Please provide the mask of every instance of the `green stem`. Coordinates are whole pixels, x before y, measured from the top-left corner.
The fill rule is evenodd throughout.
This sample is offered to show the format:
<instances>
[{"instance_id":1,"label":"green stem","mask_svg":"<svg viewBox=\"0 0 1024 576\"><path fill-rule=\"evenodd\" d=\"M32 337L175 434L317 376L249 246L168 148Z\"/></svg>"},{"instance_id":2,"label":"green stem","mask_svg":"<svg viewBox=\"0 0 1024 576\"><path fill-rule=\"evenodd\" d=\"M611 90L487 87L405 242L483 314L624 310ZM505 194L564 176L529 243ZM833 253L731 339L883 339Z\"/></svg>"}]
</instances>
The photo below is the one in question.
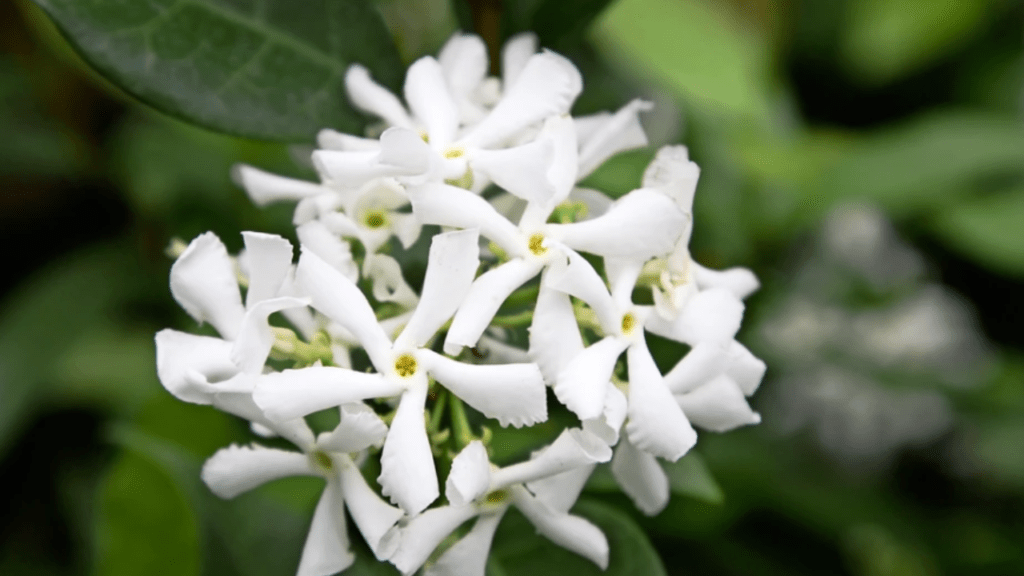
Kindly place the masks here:
<instances>
[{"instance_id":1,"label":"green stem","mask_svg":"<svg viewBox=\"0 0 1024 576\"><path fill-rule=\"evenodd\" d=\"M533 310L526 310L516 314L501 316L497 316L492 319L491 324L497 326L509 328L514 328L527 326L532 322L533 316Z\"/></svg>"},{"instance_id":2,"label":"green stem","mask_svg":"<svg viewBox=\"0 0 1024 576\"><path fill-rule=\"evenodd\" d=\"M508 307L515 307L535 303L539 294L539 285L535 285L519 289L514 292L505 300L504 305Z\"/></svg>"},{"instance_id":3,"label":"green stem","mask_svg":"<svg viewBox=\"0 0 1024 576\"><path fill-rule=\"evenodd\" d=\"M460 450L473 441L473 437L463 403L459 398L452 395L450 405L450 410L452 422L452 426L456 442Z\"/></svg>"},{"instance_id":4,"label":"green stem","mask_svg":"<svg viewBox=\"0 0 1024 576\"><path fill-rule=\"evenodd\" d=\"M443 416L448 395L446 391L439 389L437 390L438 397L432 408L430 420L429 424L430 430L435 431L439 430L441 420Z\"/></svg>"}]
</instances>

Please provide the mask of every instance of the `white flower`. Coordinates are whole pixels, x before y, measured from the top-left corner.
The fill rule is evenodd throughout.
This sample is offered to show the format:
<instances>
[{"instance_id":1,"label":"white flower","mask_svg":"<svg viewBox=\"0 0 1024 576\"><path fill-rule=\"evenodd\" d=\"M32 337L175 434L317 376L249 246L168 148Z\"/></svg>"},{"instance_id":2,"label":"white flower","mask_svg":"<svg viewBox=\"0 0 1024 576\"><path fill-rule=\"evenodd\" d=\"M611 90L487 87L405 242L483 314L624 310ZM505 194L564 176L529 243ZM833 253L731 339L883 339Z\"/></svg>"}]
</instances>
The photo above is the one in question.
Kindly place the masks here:
<instances>
[{"instance_id":1,"label":"white flower","mask_svg":"<svg viewBox=\"0 0 1024 576\"><path fill-rule=\"evenodd\" d=\"M543 380L535 364L517 364L488 366L463 364L437 354L425 346L457 307L473 279L478 263L477 231L469 230L438 235L433 240L421 299L405 327L392 343L379 324L367 300L352 282L311 253L302 253L297 274L317 310L352 333L365 349L378 374L367 374L336 367L313 367L262 376L253 397L272 419L286 420L336 405L371 398L401 397L383 449L380 481L384 492L410 514L419 513L438 496L435 468L423 420L430 375L475 409L505 425L519 426L546 420L547 414Z\"/></svg>"}]
</instances>

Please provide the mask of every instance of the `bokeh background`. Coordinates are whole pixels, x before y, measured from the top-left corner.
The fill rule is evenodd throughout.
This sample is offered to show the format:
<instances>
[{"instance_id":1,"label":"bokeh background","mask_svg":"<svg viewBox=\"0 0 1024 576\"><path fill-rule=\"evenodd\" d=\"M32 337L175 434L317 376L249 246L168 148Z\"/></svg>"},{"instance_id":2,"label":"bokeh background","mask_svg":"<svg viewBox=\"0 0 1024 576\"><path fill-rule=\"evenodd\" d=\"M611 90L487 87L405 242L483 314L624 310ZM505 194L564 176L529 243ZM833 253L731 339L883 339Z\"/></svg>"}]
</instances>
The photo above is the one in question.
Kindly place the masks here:
<instances>
[{"instance_id":1,"label":"bokeh background","mask_svg":"<svg viewBox=\"0 0 1024 576\"><path fill-rule=\"evenodd\" d=\"M628 512L654 545L668 574L911 576L1024 574L1024 98L1024 4L1015 0L628 0L566 3L476 1L478 29L493 39L534 28L545 45L568 54L583 70L585 85L576 113L615 108L638 94L657 103L645 119L653 147L617 156L588 182L618 195L634 187L657 145L684 142L703 170L695 207L694 257L707 266L750 266L764 285L749 301L741 340L769 363L767 379L753 400L764 423L722 435L703 433L694 457L673 481L674 499L660 516L644 518L599 474L587 494ZM284 174L311 176L302 159L308 148L237 139L187 125L134 102L83 65L40 10L26 0L0 2L0 234L4 247L0 291L0 575L271 575L292 573L319 486L312 480L282 480L228 504L207 494L197 478L198 465L220 446L252 439L242 422L208 408L182 404L163 391L155 376L153 334L162 327L194 328L169 295L167 245L212 229L234 250L247 228L290 235L290 205L256 209L228 177L231 165L241 161ZM462 0L379 0L380 8L406 60L435 51L454 29L471 25ZM351 574L388 574L371 563L359 563ZM654 341L666 366L673 351ZM533 562L533 575L547 574L544 562Z\"/></svg>"}]
</instances>

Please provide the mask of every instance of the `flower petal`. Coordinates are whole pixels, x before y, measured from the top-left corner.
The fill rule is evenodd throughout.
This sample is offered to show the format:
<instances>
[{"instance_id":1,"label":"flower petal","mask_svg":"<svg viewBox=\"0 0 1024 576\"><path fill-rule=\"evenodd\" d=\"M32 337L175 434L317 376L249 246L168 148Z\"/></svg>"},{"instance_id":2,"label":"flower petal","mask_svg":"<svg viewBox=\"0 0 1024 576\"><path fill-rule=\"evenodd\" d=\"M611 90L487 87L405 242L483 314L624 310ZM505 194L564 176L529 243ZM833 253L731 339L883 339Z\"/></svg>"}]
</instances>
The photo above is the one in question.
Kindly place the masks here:
<instances>
[{"instance_id":1,"label":"flower petal","mask_svg":"<svg viewBox=\"0 0 1024 576\"><path fill-rule=\"evenodd\" d=\"M311 297L314 308L355 335L366 351L374 365L382 371L390 367L391 353L391 342L381 328L370 305L360 290L352 281L312 252L303 250L298 266L296 275L304 290Z\"/></svg>"},{"instance_id":2,"label":"flower petal","mask_svg":"<svg viewBox=\"0 0 1024 576\"><path fill-rule=\"evenodd\" d=\"M424 156L407 156L403 164L392 164L384 161L385 149L385 141L382 134L381 141L382 146L380 151L341 151L320 149L313 152L312 159L317 172L323 177L346 188L358 188L376 178L414 175L422 173L429 167L428 158ZM403 140L391 140L390 145L405 150L407 142ZM394 158L399 153L392 151L389 157ZM391 128L387 132L403 129Z\"/></svg>"},{"instance_id":3,"label":"flower petal","mask_svg":"<svg viewBox=\"0 0 1024 576\"><path fill-rule=\"evenodd\" d=\"M547 417L546 390L542 375L535 364L478 365L461 363L428 350L420 350L421 356L425 360L427 372L453 393L468 404L488 417L497 419L501 425L519 427L545 421Z\"/></svg>"},{"instance_id":4,"label":"flower petal","mask_svg":"<svg viewBox=\"0 0 1024 576\"><path fill-rule=\"evenodd\" d=\"M316 476L307 456L302 453L282 450L255 445L246 446L232 445L218 451L204 463L201 475L202 479L214 494L222 498L229 499L270 481L291 476Z\"/></svg>"},{"instance_id":5,"label":"flower petal","mask_svg":"<svg viewBox=\"0 0 1024 576\"><path fill-rule=\"evenodd\" d=\"M438 57L452 96L458 104L462 123L474 123L485 115L485 111L474 99L475 93L487 76L488 68L487 46L478 35L455 33L443 46Z\"/></svg>"},{"instance_id":6,"label":"flower petal","mask_svg":"<svg viewBox=\"0 0 1024 576\"><path fill-rule=\"evenodd\" d=\"M329 481L317 505L306 541L302 553L297 573L298 576L328 576L346 569L354 562L355 558L349 548L349 541L344 510L344 502L337 481Z\"/></svg>"},{"instance_id":7,"label":"flower petal","mask_svg":"<svg viewBox=\"0 0 1024 576\"><path fill-rule=\"evenodd\" d=\"M689 344L693 346L700 342L708 342L713 344L724 345L734 338L741 324L744 308L743 303L727 290L718 288L701 291L691 297L682 312L672 321L668 321L658 314L649 315L645 324L646 329L661 336Z\"/></svg>"},{"instance_id":8,"label":"flower petal","mask_svg":"<svg viewBox=\"0 0 1024 576\"><path fill-rule=\"evenodd\" d=\"M644 173L642 184L644 188L656 189L672 198L680 209L687 213L691 213L695 191L700 173L700 168L689 159L687 147L680 145L661 147Z\"/></svg>"},{"instance_id":9,"label":"flower petal","mask_svg":"<svg viewBox=\"0 0 1024 576\"><path fill-rule=\"evenodd\" d=\"M557 512L567 512L574 506L592 473L596 467L596 464L588 464L554 475L532 481L526 484L528 488L540 502Z\"/></svg>"},{"instance_id":10,"label":"flower petal","mask_svg":"<svg viewBox=\"0 0 1024 576\"><path fill-rule=\"evenodd\" d=\"M380 302L395 302L407 308L414 308L420 299L405 280L402 274L400 265L392 256L380 254L367 255L364 265L364 275L371 280L373 297Z\"/></svg>"},{"instance_id":11,"label":"flower petal","mask_svg":"<svg viewBox=\"0 0 1024 576\"><path fill-rule=\"evenodd\" d=\"M617 334L621 328L620 312L614 302L604 282L589 262L579 254L572 251L566 251L568 263L558 260L553 263L545 275L544 281L547 286L578 298L588 304L593 310L599 323L608 333Z\"/></svg>"},{"instance_id":12,"label":"flower petal","mask_svg":"<svg viewBox=\"0 0 1024 576\"><path fill-rule=\"evenodd\" d=\"M506 41L502 49L502 83L506 91L513 86L532 56L536 55L538 48L538 39L535 33L529 32L520 32Z\"/></svg>"},{"instance_id":13,"label":"flower petal","mask_svg":"<svg viewBox=\"0 0 1024 576\"><path fill-rule=\"evenodd\" d=\"M516 256L521 253L526 246L521 246L520 234L517 227L502 216L484 199L478 195L461 188L444 184L429 183L407 189L414 213L424 224L432 224L462 228L479 228L481 234Z\"/></svg>"},{"instance_id":14,"label":"flower petal","mask_svg":"<svg viewBox=\"0 0 1024 576\"><path fill-rule=\"evenodd\" d=\"M225 339L233 340L238 333L245 311L242 303L233 263L224 245L214 233L208 232L195 238L172 266L170 274L170 288L175 299L197 322L209 321Z\"/></svg>"},{"instance_id":15,"label":"flower petal","mask_svg":"<svg viewBox=\"0 0 1024 576\"><path fill-rule=\"evenodd\" d=\"M635 99L624 106L613 115L609 116L585 141L580 142L578 179L583 179L609 158L620 152L645 146L649 143L638 117L641 111L647 111L653 108L652 102Z\"/></svg>"},{"instance_id":16,"label":"flower petal","mask_svg":"<svg viewBox=\"0 0 1024 576\"><path fill-rule=\"evenodd\" d=\"M404 515L401 509L391 506L376 494L368 484L358 468L347 455L337 454L332 456L336 464L341 490L348 510L364 539L378 560L385 560L395 553L399 545L398 530L394 526Z\"/></svg>"},{"instance_id":17,"label":"flower petal","mask_svg":"<svg viewBox=\"0 0 1024 576\"><path fill-rule=\"evenodd\" d=\"M654 516L663 510L668 503L670 495L668 478L655 457L651 454L637 449L626 438L616 448L614 457L611 464L611 470L619 485L641 511L648 516Z\"/></svg>"},{"instance_id":18,"label":"flower petal","mask_svg":"<svg viewBox=\"0 0 1024 576\"><path fill-rule=\"evenodd\" d=\"M760 415L751 409L738 385L728 376L722 375L715 378L710 382L692 391L676 396L677 401L689 419L696 425L715 432L723 432L745 425L756 424L761 421Z\"/></svg>"},{"instance_id":19,"label":"flower petal","mask_svg":"<svg viewBox=\"0 0 1024 576\"><path fill-rule=\"evenodd\" d=\"M402 333L395 341L396 349L423 346L456 311L469 290L479 266L479 233L476 228L439 234L433 237L419 303Z\"/></svg>"},{"instance_id":20,"label":"flower petal","mask_svg":"<svg viewBox=\"0 0 1024 576\"><path fill-rule=\"evenodd\" d=\"M766 363L755 356L745 346L734 340L729 344L728 353L728 367L726 374L735 381L746 397L753 394L761 383L766 371Z\"/></svg>"},{"instance_id":21,"label":"flower petal","mask_svg":"<svg viewBox=\"0 0 1024 576\"><path fill-rule=\"evenodd\" d=\"M609 381L606 387L605 405L599 417L581 421L583 429L599 437L610 446L614 446L619 440L619 434L627 415L628 403L626 395Z\"/></svg>"},{"instance_id":22,"label":"flower petal","mask_svg":"<svg viewBox=\"0 0 1024 576\"><path fill-rule=\"evenodd\" d=\"M303 250L307 250L315 254L333 268L340 272L354 282L358 277L358 269L353 258L350 244L328 229L325 223L319 220L312 220L297 227L296 232Z\"/></svg>"},{"instance_id":23,"label":"flower petal","mask_svg":"<svg viewBox=\"0 0 1024 576\"><path fill-rule=\"evenodd\" d=\"M435 147L446 146L452 142L459 124L459 112L458 107L450 92L440 63L432 56L424 56L412 64L407 71L404 87L405 98L413 115L424 125L431 144Z\"/></svg>"},{"instance_id":24,"label":"flower petal","mask_svg":"<svg viewBox=\"0 0 1024 576\"><path fill-rule=\"evenodd\" d=\"M351 64L346 72L345 79L345 86L351 102L356 108L378 116L391 126L397 126L415 130L414 124L403 106L396 96L387 89L373 81L368 70L364 66L357 64Z\"/></svg>"},{"instance_id":25,"label":"flower petal","mask_svg":"<svg viewBox=\"0 0 1024 576\"><path fill-rule=\"evenodd\" d=\"M619 355L627 348L628 343L621 338L607 337L588 347L569 362L557 377L554 389L556 397L582 420L587 420L600 416L604 407L607 390L606 386L610 379Z\"/></svg>"},{"instance_id":26,"label":"flower petal","mask_svg":"<svg viewBox=\"0 0 1024 576\"><path fill-rule=\"evenodd\" d=\"M474 152L470 164L474 174L479 173L492 180L501 188L524 200L541 203L546 203L554 195L555 189L547 173L552 166L554 147L552 140L547 138L539 138L529 143L514 147L495 150L478 150Z\"/></svg>"},{"instance_id":27,"label":"flower petal","mask_svg":"<svg viewBox=\"0 0 1024 576\"><path fill-rule=\"evenodd\" d=\"M533 496L524 487L516 486L511 489L515 505L534 525L538 532L556 544L587 558L603 570L607 568L609 548L607 540L601 530L588 521L580 517L558 512L551 509Z\"/></svg>"},{"instance_id":28,"label":"flower petal","mask_svg":"<svg viewBox=\"0 0 1024 576\"><path fill-rule=\"evenodd\" d=\"M254 403L251 392L235 392L217 393L213 399L213 406L220 410L240 417L265 427L299 447L305 452L314 449L314 436L308 425L302 417L278 422L272 421L266 417L261 409ZM248 378L255 378L247 375L242 375Z\"/></svg>"},{"instance_id":29,"label":"flower petal","mask_svg":"<svg viewBox=\"0 0 1024 576\"><path fill-rule=\"evenodd\" d=\"M491 466L486 450L480 441L474 440L461 451L452 462L451 469L446 481L445 496L453 506L461 506L471 503L486 495L491 485Z\"/></svg>"},{"instance_id":30,"label":"flower petal","mask_svg":"<svg viewBox=\"0 0 1024 576\"><path fill-rule=\"evenodd\" d=\"M567 58L550 51L546 51L531 56L513 84L506 87L504 95L488 116L475 126L461 141L468 146L488 148L504 143L521 130L550 116L567 114L582 89L582 79L578 70Z\"/></svg>"},{"instance_id":31,"label":"flower petal","mask_svg":"<svg viewBox=\"0 0 1024 576\"><path fill-rule=\"evenodd\" d=\"M321 184L277 175L243 164L236 164L232 169L232 178L239 186L243 187L250 198L256 205L263 206L278 201L296 201L326 193L330 191Z\"/></svg>"},{"instance_id":32,"label":"flower petal","mask_svg":"<svg viewBox=\"0 0 1024 576\"><path fill-rule=\"evenodd\" d=\"M744 299L760 288L760 284L753 272L746 268L735 267L720 271L710 269L693 262L694 275L697 283L701 289L720 288L728 290L739 299Z\"/></svg>"},{"instance_id":33,"label":"flower petal","mask_svg":"<svg viewBox=\"0 0 1024 576\"><path fill-rule=\"evenodd\" d=\"M467 293L462 293L460 304L447 334L444 346L445 352L452 355L457 355L463 347L476 345L479 339L496 314L501 305L515 289L521 286L538 273L541 266L539 262L526 260L522 258L514 258L484 273L471 284Z\"/></svg>"},{"instance_id":34,"label":"flower petal","mask_svg":"<svg viewBox=\"0 0 1024 576\"><path fill-rule=\"evenodd\" d=\"M704 342L700 342L693 346L691 350L664 376L665 385L675 394L681 394L697 388L723 372L727 366L727 349L719 344Z\"/></svg>"},{"instance_id":35,"label":"flower petal","mask_svg":"<svg viewBox=\"0 0 1024 576\"><path fill-rule=\"evenodd\" d=\"M392 223L392 231L399 240L403 248L408 249L417 241L421 234L422 229L422 225L418 218L413 214L409 214L394 212L390 216Z\"/></svg>"},{"instance_id":36,"label":"flower petal","mask_svg":"<svg viewBox=\"0 0 1024 576\"><path fill-rule=\"evenodd\" d=\"M224 380L238 373L239 369L231 359L232 344L222 339L190 334L165 328L156 334L155 339L157 356L156 361L158 377L163 386L175 397L186 402L208 405L212 403L211 393L202 388L195 386L193 380L186 377L189 372L197 372L205 376L205 380Z\"/></svg>"},{"instance_id":37,"label":"flower petal","mask_svg":"<svg viewBox=\"0 0 1024 576\"><path fill-rule=\"evenodd\" d=\"M437 546L462 524L478 514L476 506L442 506L427 511L411 519L402 529L401 540L398 550L389 560L406 576L410 575L420 568Z\"/></svg>"},{"instance_id":38,"label":"flower petal","mask_svg":"<svg viewBox=\"0 0 1024 576\"><path fill-rule=\"evenodd\" d=\"M398 505L409 515L419 514L438 497L439 491L431 448L426 432L423 413L426 399L427 387L425 380L408 388L402 397L388 433L381 455L381 471L378 481L385 496L389 496L392 502Z\"/></svg>"},{"instance_id":39,"label":"flower petal","mask_svg":"<svg viewBox=\"0 0 1024 576\"><path fill-rule=\"evenodd\" d=\"M252 398L271 420L281 421L307 415L317 411L370 398L392 397L401 393L402 388L380 374L370 374L337 367L312 366L306 368L289 370L265 375L259 378Z\"/></svg>"},{"instance_id":40,"label":"flower petal","mask_svg":"<svg viewBox=\"0 0 1024 576\"><path fill-rule=\"evenodd\" d=\"M341 417L339 425L331 432L321 434L317 440L317 445L321 450L333 452L348 453L359 452L371 446L382 444L388 430L382 419L371 409L360 401L341 405L340 410Z\"/></svg>"},{"instance_id":41,"label":"flower petal","mask_svg":"<svg viewBox=\"0 0 1024 576\"><path fill-rule=\"evenodd\" d=\"M553 236L574 249L604 256L621 257L643 261L655 256L667 254L672 251L689 217L665 195L653 190L641 188L633 191L616 201L605 214L593 219L567 224L554 224L549 226Z\"/></svg>"},{"instance_id":42,"label":"flower petal","mask_svg":"<svg viewBox=\"0 0 1024 576\"><path fill-rule=\"evenodd\" d=\"M574 187L570 193L568 200L572 201L581 202L585 205L586 209L585 220L595 218L604 214L610 209L613 203L613 199L603 192L588 188Z\"/></svg>"},{"instance_id":43,"label":"flower petal","mask_svg":"<svg viewBox=\"0 0 1024 576\"><path fill-rule=\"evenodd\" d=\"M612 457L612 449L597 436L578 428L565 429L552 444L537 453L529 460L502 468L493 473L491 485L493 489L504 488L517 484L522 484L563 473L578 467L609 461Z\"/></svg>"},{"instance_id":44,"label":"flower petal","mask_svg":"<svg viewBox=\"0 0 1024 576\"><path fill-rule=\"evenodd\" d=\"M245 372L251 374L260 374L265 364L273 345L274 336L268 321L269 316L274 313L286 309L306 306L310 303L308 299L289 297L281 297L260 301L252 306L246 313L243 319L241 328L232 348L231 355L232 360Z\"/></svg>"},{"instance_id":45,"label":"flower petal","mask_svg":"<svg viewBox=\"0 0 1024 576\"><path fill-rule=\"evenodd\" d=\"M507 508L502 506L497 512L480 515L470 531L449 549L432 565L427 567L424 572L424 576L484 576L488 557L496 530Z\"/></svg>"},{"instance_id":46,"label":"flower petal","mask_svg":"<svg viewBox=\"0 0 1024 576\"><path fill-rule=\"evenodd\" d=\"M528 363L533 361L527 351L507 343L497 337L484 333L478 341L474 355L474 362L482 364L505 364ZM491 331L497 335L501 332L496 329Z\"/></svg>"},{"instance_id":47,"label":"flower petal","mask_svg":"<svg viewBox=\"0 0 1024 576\"><path fill-rule=\"evenodd\" d=\"M319 148L331 150L348 151L374 151L379 150L380 144L378 139L364 138L342 133L332 129L321 129L317 135L317 144Z\"/></svg>"},{"instance_id":48,"label":"flower petal","mask_svg":"<svg viewBox=\"0 0 1024 576\"><path fill-rule=\"evenodd\" d=\"M249 282L246 298L246 308L251 307L256 303L277 296L291 269L293 254L292 243L278 235L246 231L242 233L245 244L245 260Z\"/></svg>"},{"instance_id":49,"label":"flower petal","mask_svg":"<svg viewBox=\"0 0 1024 576\"><path fill-rule=\"evenodd\" d=\"M568 294L549 287L542 278L530 330L529 351L530 357L539 367L547 382L554 384L559 373L567 366L570 361L583 351L584 346Z\"/></svg>"},{"instance_id":50,"label":"flower petal","mask_svg":"<svg viewBox=\"0 0 1024 576\"><path fill-rule=\"evenodd\" d=\"M638 449L674 462L684 455L696 442L696 433L666 386L645 344L641 341L630 346L627 355L629 374L629 419L626 426L629 441Z\"/></svg>"}]
</instances>

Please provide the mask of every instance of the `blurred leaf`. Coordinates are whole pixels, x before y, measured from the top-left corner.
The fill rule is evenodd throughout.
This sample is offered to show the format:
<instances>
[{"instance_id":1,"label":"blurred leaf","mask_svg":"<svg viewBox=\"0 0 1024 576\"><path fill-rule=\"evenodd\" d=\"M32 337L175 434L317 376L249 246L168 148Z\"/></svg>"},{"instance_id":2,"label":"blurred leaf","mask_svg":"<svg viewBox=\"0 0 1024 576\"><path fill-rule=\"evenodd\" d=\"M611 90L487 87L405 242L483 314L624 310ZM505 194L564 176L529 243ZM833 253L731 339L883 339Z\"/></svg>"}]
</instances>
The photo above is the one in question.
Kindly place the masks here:
<instances>
[{"instance_id":1,"label":"blurred leaf","mask_svg":"<svg viewBox=\"0 0 1024 576\"><path fill-rule=\"evenodd\" d=\"M886 0L856 0L848 3L848 25L842 38L841 50L847 64L858 77L865 81L876 84L889 82L916 70L955 50L973 35L979 32L993 9L989 0L904 0L897 2Z\"/></svg>"},{"instance_id":2,"label":"blurred leaf","mask_svg":"<svg viewBox=\"0 0 1024 576\"><path fill-rule=\"evenodd\" d=\"M876 525L859 525L850 529L846 537L847 552L854 567L853 573L859 576L935 576L939 574L932 559L923 552L900 540L883 527Z\"/></svg>"},{"instance_id":3,"label":"blurred leaf","mask_svg":"<svg viewBox=\"0 0 1024 576\"><path fill-rule=\"evenodd\" d=\"M498 565L499 570L489 570L489 574L502 574L508 576L562 576L569 574L576 576L664 576L665 570L658 555L645 534L628 515L613 507L591 500L584 500L577 503L572 512L588 519L600 528L607 538L610 551L608 568L605 572L588 560L553 543L537 533L532 524L516 510L510 510L499 527L492 547L492 562Z\"/></svg>"},{"instance_id":4,"label":"blurred leaf","mask_svg":"<svg viewBox=\"0 0 1024 576\"><path fill-rule=\"evenodd\" d=\"M498 465L505 465L528 457L530 451L535 450L553 441L563 430L562 424L553 420L518 429L496 426L492 427L493 438L491 444L491 461Z\"/></svg>"},{"instance_id":5,"label":"blurred leaf","mask_svg":"<svg viewBox=\"0 0 1024 576\"><path fill-rule=\"evenodd\" d=\"M153 463L132 452L125 452L114 464L102 484L98 495L99 503L96 524L96 550L95 573L100 576L118 576L133 574L186 576L198 574L200 565L199 535L197 520L187 500L169 476Z\"/></svg>"},{"instance_id":6,"label":"blurred leaf","mask_svg":"<svg viewBox=\"0 0 1024 576\"><path fill-rule=\"evenodd\" d=\"M968 111L949 111L919 117L906 124L879 131L851 145L849 154L825 175L819 191L826 208L839 200L853 198L875 201L894 215L903 215L949 203L971 193L973 187L986 177L1024 173L1024 125L1015 117ZM807 195L815 194L812 188Z\"/></svg>"},{"instance_id":7,"label":"blurred leaf","mask_svg":"<svg viewBox=\"0 0 1024 576\"><path fill-rule=\"evenodd\" d=\"M46 397L60 382L60 364L54 361L78 341L78 337L97 322L108 319L108 315L132 288L132 255L118 247L90 248L55 262L22 283L3 303L0 313L0 453L4 452L10 439L30 416L35 404Z\"/></svg>"},{"instance_id":8,"label":"blurred leaf","mask_svg":"<svg viewBox=\"0 0 1024 576\"><path fill-rule=\"evenodd\" d=\"M671 492L676 495L684 495L689 496L712 503L720 503L725 499L721 488L715 480L700 454L692 451L676 462L664 462L664 468L669 480Z\"/></svg>"},{"instance_id":9,"label":"blurred leaf","mask_svg":"<svg viewBox=\"0 0 1024 576\"><path fill-rule=\"evenodd\" d=\"M104 407L125 412L134 411L157 393L162 391L156 377L155 353L152 333L131 332L108 323L98 323L80 334L66 352L54 359L55 378L62 382L61 393L53 401L63 403L94 403Z\"/></svg>"},{"instance_id":10,"label":"blurred leaf","mask_svg":"<svg viewBox=\"0 0 1024 576\"><path fill-rule=\"evenodd\" d=\"M1024 188L955 205L937 214L933 221L933 228L946 244L965 255L999 272L1017 276L1024 276L1024 236L1021 232L1021 226L1024 221Z\"/></svg>"},{"instance_id":11,"label":"blurred leaf","mask_svg":"<svg viewBox=\"0 0 1024 576\"><path fill-rule=\"evenodd\" d=\"M1024 460L1021 456L1021 448L1024 444L1024 417L1016 413L1010 416L979 419L975 422L971 454L983 467L993 473L1002 480L1024 488Z\"/></svg>"},{"instance_id":12,"label":"blurred leaf","mask_svg":"<svg viewBox=\"0 0 1024 576\"><path fill-rule=\"evenodd\" d=\"M767 117L768 105L765 49L754 41L755 35L743 30L741 23L730 19L726 10L717 10L712 3L695 0L620 0L603 13L595 25L595 41L608 56L628 70L639 70L664 82L697 106L739 115L748 115L762 120Z\"/></svg>"},{"instance_id":13,"label":"blurred leaf","mask_svg":"<svg viewBox=\"0 0 1024 576\"><path fill-rule=\"evenodd\" d=\"M544 46L556 46L561 47L576 43L586 30L600 13L610 4L612 0L541 0L533 12L529 29L535 32Z\"/></svg>"},{"instance_id":14,"label":"blurred leaf","mask_svg":"<svg viewBox=\"0 0 1024 576\"><path fill-rule=\"evenodd\" d=\"M457 20L457 13L460 6L469 11L468 1L464 0L374 0L375 5L387 26L404 61L410 62L426 54L435 54L448 38L457 30L472 31L473 27L471 19L468 26Z\"/></svg>"},{"instance_id":15,"label":"blurred leaf","mask_svg":"<svg viewBox=\"0 0 1024 576\"><path fill-rule=\"evenodd\" d=\"M344 97L343 76L350 63L360 62L372 70L376 79L394 87L402 71L398 54L378 14L368 1L289 0L161 0L154 2L139 0L35 0L54 20L83 57L117 85L160 110L216 130L256 138L279 140L309 140L323 126L350 132L357 131L362 122Z\"/></svg>"},{"instance_id":16,"label":"blurred leaf","mask_svg":"<svg viewBox=\"0 0 1024 576\"><path fill-rule=\"evenodd\" d=\"M617 198L631 191L640 187L644 171L654 155L654 151L649 148L644 148L619 154L609 159L581 182L580 186L600 190L613 198Z\"/></svg>"}]
</instances>

